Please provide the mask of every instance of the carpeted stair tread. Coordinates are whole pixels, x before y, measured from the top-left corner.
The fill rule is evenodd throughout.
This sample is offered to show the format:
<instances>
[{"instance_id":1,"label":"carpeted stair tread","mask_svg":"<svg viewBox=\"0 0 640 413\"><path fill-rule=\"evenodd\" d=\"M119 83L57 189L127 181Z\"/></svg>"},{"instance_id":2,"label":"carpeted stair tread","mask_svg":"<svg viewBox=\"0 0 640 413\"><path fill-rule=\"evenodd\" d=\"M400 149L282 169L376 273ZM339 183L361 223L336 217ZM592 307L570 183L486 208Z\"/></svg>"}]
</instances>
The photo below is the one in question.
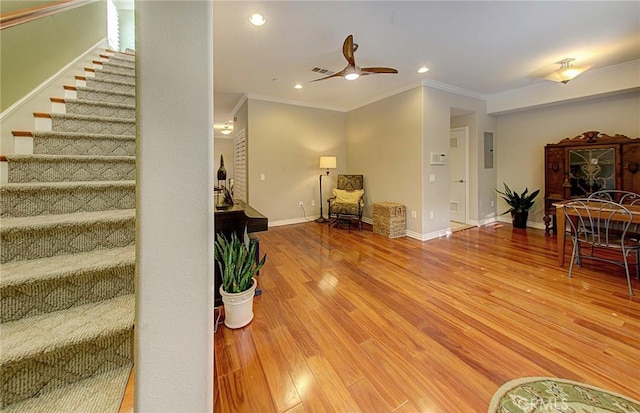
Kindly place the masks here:
<instances>
[{"instance_id":1,"label":"carpeted stair tread","mask_svg":"<svg viewBox=\"0 0 640 413\"><path fill-rule=\"evenodd\" d=\"M116 108L131 109L136 109L135 104L130 104L116 103L97 101L88 100L73 98L64 98L65 103L80 103L88 105L92 105L108 107Z\"/></svg>"},{"instance_id":2,"label":"carpeted stair tread","mask_svg":"<svg viewBox=\"0 0 640 413\"><path fill-rule=\"evenodd\" d=\"M64 277L75 272L87 272L95 268L104 268L127 265L135 263L135 246L130 246L124 247L51 257L25 261L20 261L2 264L2 275L0 279L0 289L7 287L25 283L32 283L44 280Z\"/></svg>"},{"instance_id":3,"label":"carpeted stair tread","mask_svg":"<svg viewBox=\"0 0 640 413\"><path fill-rule=\"evenodd\" d=\"M53 155L79 155L112 156L135 156L135 135L129 135L108 134L98 133L46 131L38 131L32 133L33 136L34 154Z\"/></svg>"},{"instance_id":4,"label":"carpeted stair tread","mask_svg":"<svg viewBox=\"0 0 640 413\"><path fill-rule=\"evenodd\" d=\"M108 102L118 102L130 104L136 104L135 91L127 92L110 91L89 87L83 87L79 86L75 88L77 98L81 99L94 100Z\"/></svg>"},{"instance_id":5,"label":"carpeted stair tread","mask_svg":"<svg viewBox=\"0 0 640 413\"><path fill-rule=\"evenodd\" d=\"M131 97L135 97L135 92L112 91L107 90L93 87L85 86L77 86L76 89L77 91L81 91L81 90L89 92L108 92L108 93L116 96Z\"/></svg>"},{"instance_id":6,"label":"carpeted stair tread","mask_svg":"<svg viewBox=\"0 0 640 413\"><path fill-rule=\"evenodd\" d=\"M130 135L135 134L135 117L126 118L102 116L74 114L70 114L50 113L52 130L61 131L106 134L111 134Z\"/></svg>"},{"instance_id":7,"label":"carpeted stair tread","mask_svg":"<svg viewBox=\"0 0 640 413\"><path fill-rule=\"evenodd\" d=\"M57 389L50 391L39 396L28 399L6 406L2 409L2 413L23 413L27 412L40 413L52 413L56 412L75 413L118 413L132 366L127 365Z\"/></svg>"},{"instance_id":8,"label":"carpeted stair tread","mask_svg":"<svg viewBox=\"0 0 640 413\"><path fill-rule=\"evenodd\" d=\"M54 349L62 348L119 332L129 330L134 326L135 299L134 294L128 295L46 314L5 323L0 326L0 342L2 342L2 351L0 355L0 365L4 366L8 364L24 360L36 354L46 353Z\"/></svg>"},{"instance_id":9,"label":"carpeted stair tread","mask_svg":"<svg viewBox=\"0 0 640 413\"><path fill-rule=\"evenodd\" d=\"M128 72L120 72L115 70L111 70L108 68L99 68L94 70L97 75L99 73L113 75L117 75L125 77L125 78L129 78L131 80L122 80L124 81L135 82L135 72L132 70Z\"/></svg>"},{"instance_id":10,"label":"carpeted stair tread","mask_svg":"<svg viewBox=\"0 0 640 413\"><path fill-rule=\"evenodd\" d=\"M122 81L116 80L101 79L93 77L88 77L85 82L86 86L104 90L109 91L121 91L135 93L135 82Z\"/></svg>"},{"instance_id":11,"label":"carpeted stair tread","mask_svg":"<svg viewBox=\"0 0 640 413\"><path fill-rule=\"evenodd\" d=\"M0 186L0 196L3 200L0 204L0 218L46 215L53 215L71 213L135 208L135 181L127 181L88 181L54 182L12 183Z\"/></svg>"},{"instance_id":12,"label":"carpeted stair tread","mask_svg":"<svg viewBox=\"0 0 640 413\"><path fill-rule=\"evenodd\" d=\"M135 257L135 246L130 246L99 250L83 253L71 254L7 263L0 266L2 273L0 280L0 322L7 322L60 310L129 294L134 293Z\"/></svg>"},{"instance_id":13,"label":"carpeted stair tread","mask_svg":"<svg viewBox=\"0 0 640 413\"><path fill-rule=\"evenodd\" d=\"M21 192L42 191L62 189L80 189L92 187L135 187L135 181L86 181L84 182L62 182L44 183L40 182L20 183L12 183L0 185L0 196L7 192Z\"/></svg>"},{"instance_id":14,"label":"carpeted stair tread","mask_svg":"<svg viewBox=\"0 0 640 413\"><path fill-rule=\"evenodd\" d=\"M107 139L135 140L135 135L102 134L90 133L75 132L55 131L33 131L32 133L33 137L44 138L84 138Z\"/></svg>"},{"instance_id":15,"label":"carpeted stair tread","mask_svg":"<svg viewBox=\"0 0 640 413\"><path fill-rule=\"evenodd\" d=\"M32 155L14 155L5 156L8 163L8 179L9 183L32 182L69 182L78 181L131 180L135 179L135 156L123 156L117 155L109 156L57 155L36 154Z\"/></svg>"},{"instance_id":16,"label":"carpeted stair tread","mask_svg":"<svg viewBox=\"0 0 640 413\"><path fill-rule=\"evenodd\" d=\"M135 62L123 61L127 63L125 64L122 60L116 59L111 59L113 60L103 61L102 64L103 70L108 70L116 72L121 71L127 73L135 72Z\"/></svg>"},{"instance_id":17,"label":"carpeted stair tread","mask_svg":"<svg viewBox=\"0 0 640 413\"><path fill-rule=\"evenodd\" d=\"M97 116L76 114L69 114L51 113L51 118L55 120L56 118L61 119L69 119L85 121L90 120L90 121L111 122L115 122L128 123L135 124L135 119Z\"/></svg>"},{"instance_id":18,"label":"carpeted stair tread","mask_svg":"<svg viewBox=\"0 0 640 413\"><path fill-rule=\"evenodd\" d=\"M135 209L125 209L123 210L118 210L76 213L55 215L47 215L31 217L21 217L3 218L3 224L0 228L0 234L4 235L16 232L31 230L38 230L53 227L69 227L95 224L103 222L118 222L129 221L135 219Z\"/></svg>"}]
</instances>

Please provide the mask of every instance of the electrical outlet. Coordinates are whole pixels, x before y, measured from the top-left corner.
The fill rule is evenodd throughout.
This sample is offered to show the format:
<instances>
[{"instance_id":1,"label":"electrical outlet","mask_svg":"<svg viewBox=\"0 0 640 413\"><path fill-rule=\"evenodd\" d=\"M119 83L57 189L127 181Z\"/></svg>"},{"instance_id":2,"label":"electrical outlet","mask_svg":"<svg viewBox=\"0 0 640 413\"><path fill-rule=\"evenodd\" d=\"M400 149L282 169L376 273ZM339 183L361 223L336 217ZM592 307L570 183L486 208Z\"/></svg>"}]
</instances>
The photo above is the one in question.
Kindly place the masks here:
<instances>
[{"instance_id":1,"label":"electrical outlet","mask_svg":"<svg viewBox=\"0 0 640 413\"><path fill-rule=\"evenodd\" d=\"M411 218L416 219L417 217L417 212L415 211L411 211Z\"/></svg>"},{"instance_id":2,"label":"electrical outlet","mask_svg":"<svg viewBox=\"0 0 640 413\"><path fill-rule=\"evenodd\" d=\"M432 219L434 218L434 211L429 211L429 218Z\"/></svg>"},{"instance_id":3,"label":"electrical outlet","mask_svg":"<svg viewBox=\"0 0 640 413\"><path fill-rule=\"evenodd\" d=\"M301 209L303 206L303 201L299 201L298 205Z\"/></svg>"},{"instance_id":4,"label":"electrical outlet","mask_svg":"<svg viewBox=\"0 0 640 413\"><path fill-rule=\"evenodd\" d=\"M311 206L315 206L315 200L312 200L311 202Z\"/></svg>"},{"instance_id":5,"label":"electrical outlet","mask_svg":"<svg viewBox=\"0 0 640 413\"><path fill-rule=\"evenodd\" d=\"M495 205L495 201L492 200L491 203L491 207L494 207Z\"/></svg>"}]
</instances>

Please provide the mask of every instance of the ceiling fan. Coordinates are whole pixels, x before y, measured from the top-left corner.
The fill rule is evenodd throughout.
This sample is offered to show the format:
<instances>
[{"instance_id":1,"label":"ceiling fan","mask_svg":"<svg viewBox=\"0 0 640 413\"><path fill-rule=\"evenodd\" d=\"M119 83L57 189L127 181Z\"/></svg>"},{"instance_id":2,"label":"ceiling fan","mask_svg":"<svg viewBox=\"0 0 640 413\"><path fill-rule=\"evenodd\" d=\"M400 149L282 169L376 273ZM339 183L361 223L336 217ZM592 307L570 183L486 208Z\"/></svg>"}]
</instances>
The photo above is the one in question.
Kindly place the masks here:
<instances>
[{"instance_id":1,"label":"ceiling fan","mask_svg":"<svg viewBox=\"0 0 640 413\"><path fill-rule=\"evenodd\" d=\"M373 74L382 74L386 73L393 74L398 74L397 70L392 68L378 67L372 67L362 68L357 65L356 66L354 54L358 48L357 44L353 43L353 35L348 35L343 44L343 54L348 63L348 65L341 71L325 77L313 80L312 82L323 80L335 77L343 77L348 80L355 80L361 76Z\"/></svg>"}]
</instances>

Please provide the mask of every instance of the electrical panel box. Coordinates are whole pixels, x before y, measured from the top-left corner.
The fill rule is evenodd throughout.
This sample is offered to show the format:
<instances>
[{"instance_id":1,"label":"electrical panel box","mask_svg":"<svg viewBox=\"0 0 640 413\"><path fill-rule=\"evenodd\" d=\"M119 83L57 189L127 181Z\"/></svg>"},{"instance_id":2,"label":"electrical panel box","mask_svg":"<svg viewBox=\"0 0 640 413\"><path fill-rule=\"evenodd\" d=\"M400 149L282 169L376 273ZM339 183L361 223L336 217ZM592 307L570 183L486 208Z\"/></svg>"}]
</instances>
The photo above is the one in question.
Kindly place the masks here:
<instances>
[{"instance_id":1,"label":"electrical panel box","mask_svg":"<svg viewBox=\"0 0 640 413\"><path fill-rule=\"evenodd\" d=\"M442 153L438 153L432 152L431 155L431 165L444 165L446 162L446 154Z\"/></svg>"}]
</instances>

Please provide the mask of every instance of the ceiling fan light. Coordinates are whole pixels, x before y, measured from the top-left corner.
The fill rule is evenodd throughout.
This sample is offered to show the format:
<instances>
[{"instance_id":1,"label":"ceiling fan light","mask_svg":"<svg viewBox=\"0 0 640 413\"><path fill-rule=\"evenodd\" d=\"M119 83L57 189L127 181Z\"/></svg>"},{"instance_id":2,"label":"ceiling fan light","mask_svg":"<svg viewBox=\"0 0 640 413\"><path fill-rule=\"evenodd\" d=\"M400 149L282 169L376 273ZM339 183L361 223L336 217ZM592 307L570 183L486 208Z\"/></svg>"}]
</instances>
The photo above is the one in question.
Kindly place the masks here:
<instances>
[{"instance_id":1,"label":"ceiling fan light","mask_svg":"<svg viewBox=\"0 0 640 413\"><path fill-rule=\"evenodd\" d=\"M355 80L359 78L360 76L360 74L356 72L351 72L353 73L349 73L344 76L346 80Z\"/></svg>"},{"instance_id":2,"label":"ceiling fan light","mask_svg":"<svg viewBox=\"0 0 640 413\"><path fill-rule=\"evenodd\" d=\"M266 21L266 19L262 15L258 13L253 13L249 18L250 23L256 26L262 26Z\"/></svg>"}]
</instances>

